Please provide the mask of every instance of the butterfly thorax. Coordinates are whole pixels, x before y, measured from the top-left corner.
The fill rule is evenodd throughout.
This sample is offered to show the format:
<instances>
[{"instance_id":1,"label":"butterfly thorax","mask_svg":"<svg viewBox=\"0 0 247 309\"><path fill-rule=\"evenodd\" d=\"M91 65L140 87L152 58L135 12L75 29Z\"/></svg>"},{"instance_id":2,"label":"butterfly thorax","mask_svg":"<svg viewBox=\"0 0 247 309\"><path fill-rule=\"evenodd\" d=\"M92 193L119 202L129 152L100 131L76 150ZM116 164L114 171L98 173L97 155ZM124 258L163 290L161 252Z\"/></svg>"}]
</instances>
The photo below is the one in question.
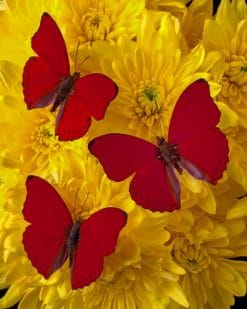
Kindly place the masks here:
<instances>
[{"instance_id":1,"label":"butterfly thorax","mask_svg":"<svg viewBox=\"0 0 247 309\"><path fill-rule=\"evenodd\" d=\"M165 165L175 168L179 173L182 173L181 160L181 155L179 154L178 145L174 144L171 144L167 142L166 141L163 137L157 137L157 145L159 150L158 153L158 159L163 161Z\"/></svg>"},{"instance_id":2,"label":"butterfly thorax","mask_svg":"<svg viewBox=\"0 0 247 309\"><path fill-rule=\"evenodd\" d=\"M71 229L67 240L67 244L68 252L69 254L75 250L77 246L79 239L80 225L82 224L78 221L75 221Z\"/></svg>"},{"instance_id":3,"label":"butterfly thorax","mask_svg":"<svg viewBox=\"0 0 247 309\"><path fill-rule=\"evenodd\" d=\"M72 93L74 84L76 80L80 77L80 73L78 72L74 72L73 75L63 78L60 83L57 90L57 95L52 108L51 107L51 112L54 112L63 101L65 101L69 94Z\"/></svg>"}]
</instances>

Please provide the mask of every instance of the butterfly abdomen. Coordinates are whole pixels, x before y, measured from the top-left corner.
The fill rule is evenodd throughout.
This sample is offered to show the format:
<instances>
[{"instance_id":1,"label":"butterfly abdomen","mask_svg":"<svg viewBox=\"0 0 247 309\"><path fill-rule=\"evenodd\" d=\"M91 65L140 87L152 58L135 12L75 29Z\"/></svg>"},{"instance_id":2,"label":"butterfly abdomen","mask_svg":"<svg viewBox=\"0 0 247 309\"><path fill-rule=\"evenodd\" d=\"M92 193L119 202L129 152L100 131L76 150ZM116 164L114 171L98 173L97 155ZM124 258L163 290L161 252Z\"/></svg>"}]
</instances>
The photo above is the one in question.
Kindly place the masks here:
<instances>
[{"instance_id":1,"label":"butterfly abdomen","mask_svg":"<svg viewBox=\"0 0 247 309\"><path fill-rule=\"evenodd\" d=\"M76 72L74 74L70 76L63 79L60 83L58 87L57 94L54 104L51 110L51 112L56 111L57 107L64 101L67 99L68 95L72 92L75 81L80 77L80 73Z\"/></svg>"},{"instance_id":2,"label":"butterfly abdomen","mask_svg":"<svg viewBox=\"0 0 247 309\"><path fill-rule=\"evenodd\" d=\"M68 252L70 253L77 245L79 240L79 236L80 228L81 223L77 221L75 221L70 231L67 242Z\"/></svg>"}]
</instances>

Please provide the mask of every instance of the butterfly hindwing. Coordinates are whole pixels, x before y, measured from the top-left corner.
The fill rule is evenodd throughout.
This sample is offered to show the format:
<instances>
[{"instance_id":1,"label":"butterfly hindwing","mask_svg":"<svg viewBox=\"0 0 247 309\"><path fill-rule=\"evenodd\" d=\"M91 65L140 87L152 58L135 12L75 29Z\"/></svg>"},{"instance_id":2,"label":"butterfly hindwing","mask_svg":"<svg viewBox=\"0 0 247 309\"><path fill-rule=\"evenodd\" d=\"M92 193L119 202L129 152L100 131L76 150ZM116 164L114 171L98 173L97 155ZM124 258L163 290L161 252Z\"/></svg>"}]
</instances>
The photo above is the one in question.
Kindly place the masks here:
<instances>
[{"instance_id":1,"label":"butterfly hindwing","mask_svg":"<svg viewBox=\"0 0 247 309\"><path fill-rule=\"evenodd\" d=\"M109 207L100 210L90 216L88 219L81 223L80 230L80 235L76 253L74 258L71 276L71 283L73 289L79 288L88 285L99 277L103 269L104 257L113 253L115 249L120 231L126 224L127 220L127 216L125 212L117 208Z\"/></svg>"},{"instance_id":2,"label":"butterfly hindwing","mask_svg":"<svg viewBox=\"0 0 247 309\"><path fill-rule=\"evenodd\" d=\"M91 124L91 118L88 110L84 102L80 100L75 92L69 96L65 102L63 102L59 109L57 117L56 124L55 134L58 136L59 140L64 141L77 139L83 136L88 130Z\"/></svg>"},{"instance_id":3,"label":"butterfly hindwing","mask_svg":"<svg viewBox=\"0 0 247 309\"><path fill-rule=\"evenodd\" d=\"M65 105L60 107L56 129L56 135L58 135L60 140L70 140L82 137L88 130L91 124L91 117L93 117L97 120L103 119L107 108L111 100L113 100L117 94L118 89L112 80L103 74L93 73L82 77L75 81L75 83L72 92L64 104Z\"/></svg>"},{"instance_id":4,"label":"butterfly hindwing","mask_svg":"<svg viewBox=\"0 0 247 309\"><path fill-rule=\"evenodd\" d=\"M145 166L136 173L130 185L130 193L133 199L136 203L149 210L162 212L167 211L172 211L180 208L180 188L179 183L173 170L169 171L174 174L173 175L175 182L174 184L175 188L173 188L169 178L167 169L164 165L162 161L158 160L153 160L150 164ZM179 192L176 196L175 190Z\"/></svg>"},{"instance_id":5,"label":"butterfly hindwing","mask_svg":"<svg viewBox=\"0 0 247 309\"><path fill-rule=\"evenodd\" d=\"M55 189L46 181L36 176L29 176L26 181L27 193L23 209L23 213L25 220L31 223L26 229L23 235L23 244L29 258L40 273L44 275L47 279L52 272L53 272L63 264L67 257L66 248L65 249L67 238L66 231L69 231L73 223L71 216L65 204Z\"/></svg>"},{"instance_id":6,"label":"butterfly hindwing","mask_svg":"<svg viewBox=\"0 0 247 309\"><path fill-rule=\"evenodd\" d=\"M76 91L80 100L84 102L90 114L94 119L99 120L103 119L107 108L109 104L116 96L118 92L118 87L110 78L105 75L98 73L93 73L82 77L76 82L76 87L75 91Z\"/></svg>"}]
</instances>

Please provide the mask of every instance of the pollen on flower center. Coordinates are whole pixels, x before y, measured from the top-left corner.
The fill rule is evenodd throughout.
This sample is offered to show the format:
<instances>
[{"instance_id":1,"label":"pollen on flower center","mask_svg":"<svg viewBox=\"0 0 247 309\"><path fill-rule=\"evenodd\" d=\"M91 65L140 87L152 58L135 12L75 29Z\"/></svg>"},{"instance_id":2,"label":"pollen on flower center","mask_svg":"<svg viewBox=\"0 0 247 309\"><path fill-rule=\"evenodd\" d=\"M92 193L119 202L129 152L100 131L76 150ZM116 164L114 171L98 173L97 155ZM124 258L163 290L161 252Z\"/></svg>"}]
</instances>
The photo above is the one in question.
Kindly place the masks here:
<instances>
[{"instance_id":1,"label":"pollen on flower center","mask_svg":"<svg viewBox=\"0 0 247 309\"><path fill-rule=\"evenodd\" d=\"M139 87L136 91L136 101L137 105L135 109L135 112L138 117L149 116L147 117L158 114L159 110L157 110L158 104L159 94L159 90L157 86L155 85L150 81L146 81L144 82L142 81L139 86Z\"/></svg>"},{"instance_id":2,"label":"pollen on flower center","mask_svg":"<svg viewBox=\"0 0 247 309\"><path fill-rule=\"evenodd\" d=\"M102 11L98 11L95 9L91 8L89 12L83 16L82 21L82 26L86 37L91 41L101 40L101 41L105 40L105 39L107 35L110 31L111 23L108 16L103 13Z\"/></svg>"},{"instance_id":3,"label":"pollen on flower center","mask_svg":"<svg viewBox=\"0 0 247 309\"><path fill-rule=\"evenodd\" d=\"M157 87L156 87L149 81L145 81L147 82L142 82L141 81L140 86L137 92L138 101L141 103L144 101L148 103L152 103L153 102L157 99L158 95L158 91Z\"/></svg>"}]
</instances>

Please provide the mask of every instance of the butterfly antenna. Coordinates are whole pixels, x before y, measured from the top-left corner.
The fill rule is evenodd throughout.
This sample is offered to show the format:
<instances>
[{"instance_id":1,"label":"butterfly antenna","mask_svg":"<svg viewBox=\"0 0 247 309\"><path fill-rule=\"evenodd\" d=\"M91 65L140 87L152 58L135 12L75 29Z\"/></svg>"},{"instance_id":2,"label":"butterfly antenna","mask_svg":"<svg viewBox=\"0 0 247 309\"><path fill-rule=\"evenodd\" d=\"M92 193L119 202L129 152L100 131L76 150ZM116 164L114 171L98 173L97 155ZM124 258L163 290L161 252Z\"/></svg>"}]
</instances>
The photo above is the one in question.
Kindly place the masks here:
<instances>
[{"instance_id":1,"label":"butterfly antenna","mask_svg":"<svg viewBox=\"0 0 247 309\"><path fill-rule=\"evenodd\" d=\"M78 52L80 44L80 40L77 45L76 51L75 62L75 73L76 71L76 66L77 62Z\"/></svg>"},{"instance_id":2,"label":"butterfly antenna","mask_svg":"<svg viewBox=\"0 0 247 309\"><path fill-rule=\"evenodd\" d=\"M162 129L162 127L160 117L159 110L156 99L155 100L156 111L158 115L158 119L160 130L161 138L163 136Z\"/></svg>"},{"instance_id":3,"label":"butterfly antenna","mask_svg":"<svg viewBox=\"0 0 247 309\"><path fill-rule=\"evenodd\" d=\"M155 139L157 135L154 131L153 131L143 122L141 118L139 118L142 123L148 130L153 136L154 134Z\"/></svg>"},{"instance_id":4,"label":"butterfly antenna","mask_svg":"<svg viewBox=\"0 0 247 309\"><path fill-rule=\"evenodd\" d=\"M85 57L79 65L77 70L79 71L80 66L89 58L89 55Z\"/></svg>"}]
</instances>

